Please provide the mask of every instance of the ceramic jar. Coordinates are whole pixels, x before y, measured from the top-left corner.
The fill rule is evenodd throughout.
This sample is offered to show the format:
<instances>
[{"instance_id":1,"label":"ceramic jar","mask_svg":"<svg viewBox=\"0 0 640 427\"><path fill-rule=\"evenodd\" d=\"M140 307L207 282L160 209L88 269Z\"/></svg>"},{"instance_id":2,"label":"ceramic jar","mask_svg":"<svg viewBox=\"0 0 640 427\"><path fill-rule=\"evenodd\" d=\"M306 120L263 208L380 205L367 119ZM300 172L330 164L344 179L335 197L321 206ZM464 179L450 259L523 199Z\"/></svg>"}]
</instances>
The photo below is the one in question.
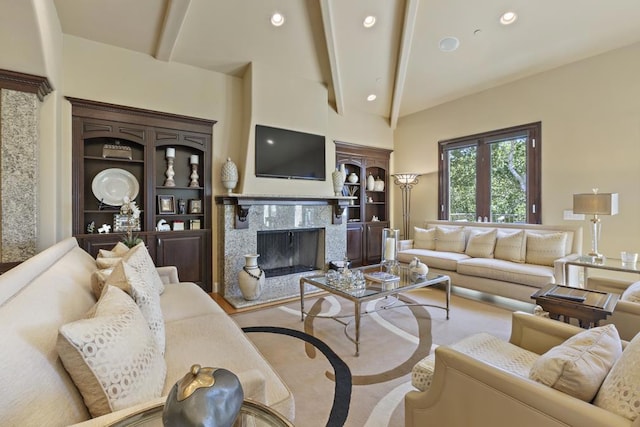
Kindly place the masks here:
<instances>
[{"instance_id":1,"label":"ceramic jar","mask_svg":"<svg viewBox=\"0 0 640 427\"><path fill-rule=\"evenodd\" d=\"M371 172L367 178L367 184L366 186L368 191L374 191L375 187L375 180Z\"/></svg>"},{"instance_id":2,"label":"ceramic jar","mask_svg":"<svg viewBox=\"0 0 640 427\"><path fill-rule=\"evenodd\" d=\"M336 170L332 172L332 179L334 194L336 196L343 196L344 176L341 170L337 169Z\"/></svg>"},{"instance_id":3,"label":"ceramic jar","mask_svg":"<svg viewBox=\"0 0 640 427\"><path fill-rule=\"evenodd\" d=\"M238 172L237 167L233 161L228 157L227 160L223 165L221 171L221 180L224 188L227 189L228 193L232 193L233 190L237 184L238 180Z\"/></svg>"},{"instance_id":4,"label":"ceramic jar","mask_svg":"<svg viewBox=\"0 0 640 427\"><path fill-rule=\"evenodd\" d=\"M358 177L355 173L350 173L348 177L348 181L351 183L357 183L359 178Z\"/></svg>"},{"instance_id":5,"label":"ceramic jar","mask_svg":"<svg viewBox=\"0 0 640 427\"><path fill-rule=\"evenodd\" d=\"M261 295L263 290L265 279L265 272L258 266L257 261L259 254L249 254L245 255L245 264L238 274L238 281L240 290L244 298L249 301L258 299Z\"/></svg>"},{"instance_id":6,"label":"ceramic jar","mask_svg":"<svg viewBox=\"0 0 640 427\"><path fill-rule=\"evenodd\" d=\"M380 177L376 177L376 178L374 182L374 191L384 191L385 183Z\"/></svg>"}]
</instances>

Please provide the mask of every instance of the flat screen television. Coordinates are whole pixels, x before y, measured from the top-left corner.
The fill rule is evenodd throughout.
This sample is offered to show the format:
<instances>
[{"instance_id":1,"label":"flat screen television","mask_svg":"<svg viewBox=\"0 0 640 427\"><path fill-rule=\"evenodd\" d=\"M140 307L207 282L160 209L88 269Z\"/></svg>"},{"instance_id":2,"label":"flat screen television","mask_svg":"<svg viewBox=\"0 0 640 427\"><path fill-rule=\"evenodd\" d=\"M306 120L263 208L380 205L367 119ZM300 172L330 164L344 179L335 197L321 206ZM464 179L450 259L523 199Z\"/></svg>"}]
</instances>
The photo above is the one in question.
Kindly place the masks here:
<instances>
[{"instance_id":1,"label":"flat screen television","mask_svg":"<svg viewBox=\"0 0 640 427\"><path fill-rule=\"evenodd\" d=\"M313 180L319 180L324 181L326 177L325 148L325 136L260 125L256 125L255 134L255 172L258 177Z\"/></svg>"}]
</instances>

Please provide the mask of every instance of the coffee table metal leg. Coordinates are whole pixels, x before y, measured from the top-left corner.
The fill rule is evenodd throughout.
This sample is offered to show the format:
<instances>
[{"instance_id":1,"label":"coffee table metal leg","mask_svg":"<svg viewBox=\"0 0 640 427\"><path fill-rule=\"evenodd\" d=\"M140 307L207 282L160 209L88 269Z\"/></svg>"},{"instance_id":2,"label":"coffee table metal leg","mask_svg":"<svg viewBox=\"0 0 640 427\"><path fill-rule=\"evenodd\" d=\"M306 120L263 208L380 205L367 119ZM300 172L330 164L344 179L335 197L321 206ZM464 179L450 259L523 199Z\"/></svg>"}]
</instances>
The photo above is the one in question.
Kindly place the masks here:
<instances>
[{"instance_id":1,"label":"coffee table metal leg","mask_svg":"<svg viewBox=\"0 0 640 427\"><path fill-rule=\"evenodd\" d=\"M359 347L360 329L360 325L361 307L360 302L356 302L354 305L355 313L355 341L356 351L355 356L359 356Z\"/></svg>"},{"instance_id":2,"label":"coffee table metal leg","mask_svg":"<svg viewBox=\"0 0 640 427\"><path fill-rule=\"evenodd\" d=\"M304 321L304 278L301 278L299 282L300 284L300 297L301 315L301 321Z\"/></svg>"},{"instance_id":3,"label":"coffee table metal leg","mask_svg":"<svg viewBox=\"0 0 640 427\"><path fill-rule=\"evenodd\" d=\"M446 284L446 318L448 321L449 317L450 302L451 292L451 280L449 279Z\"/></svg>"}]
</instances>

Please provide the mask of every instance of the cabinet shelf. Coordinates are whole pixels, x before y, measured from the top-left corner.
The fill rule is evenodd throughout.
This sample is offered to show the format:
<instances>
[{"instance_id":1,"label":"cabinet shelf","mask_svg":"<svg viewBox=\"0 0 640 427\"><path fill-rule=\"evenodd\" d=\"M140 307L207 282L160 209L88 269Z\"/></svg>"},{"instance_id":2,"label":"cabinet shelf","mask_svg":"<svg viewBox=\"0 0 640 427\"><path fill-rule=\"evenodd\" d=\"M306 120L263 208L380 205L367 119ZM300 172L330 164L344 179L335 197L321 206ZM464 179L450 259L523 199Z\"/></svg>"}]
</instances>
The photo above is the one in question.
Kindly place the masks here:
<instances>
[{"instance_id":1,"label":"cabinet shelf","mask_svg":"<svg viewBox=\"0 0 640 427\"><path fill-rule=\"evenodd\" d=\"M199 190L204 190L204 187L199 187L179 186L156 186L156 189L161 190L196 190L201 191Z\"/></svg>"},{"instance_id":2,"label":"cabinet shelf","mask_svg":"<svg viewBox=\"0 0 640 427\"><path fill-rule=\"evenodd\" d=\"M121 158L104 157L92 156L84 156L84 159L90 161L103 161L107 162L124 163L137 163L144 164L144 160L131 159Z\"/></svg>"}]
</instances>

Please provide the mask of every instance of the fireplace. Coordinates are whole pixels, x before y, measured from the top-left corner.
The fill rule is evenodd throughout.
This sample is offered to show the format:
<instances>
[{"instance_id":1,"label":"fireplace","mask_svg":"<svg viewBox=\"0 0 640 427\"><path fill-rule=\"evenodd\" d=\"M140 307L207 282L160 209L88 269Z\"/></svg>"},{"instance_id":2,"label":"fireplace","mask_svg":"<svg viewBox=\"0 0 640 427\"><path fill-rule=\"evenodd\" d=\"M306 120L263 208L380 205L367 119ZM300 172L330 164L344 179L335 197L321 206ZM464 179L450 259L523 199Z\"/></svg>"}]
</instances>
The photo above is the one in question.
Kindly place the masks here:
<instances>
[{"instance_id":1,"label":"fireplace","mask_svg":"<svg viewBox=\"0 0 640 427\"><path fill-rule=\"evenodd\" d=\"M260 264L267 278L317 270L321 270L324 266L323 259L318 258L320 237L324 235L322 229L317 228L313 229L293 230L257 231L257 250L260 255Z\"/></svg>"}]
</instances>

